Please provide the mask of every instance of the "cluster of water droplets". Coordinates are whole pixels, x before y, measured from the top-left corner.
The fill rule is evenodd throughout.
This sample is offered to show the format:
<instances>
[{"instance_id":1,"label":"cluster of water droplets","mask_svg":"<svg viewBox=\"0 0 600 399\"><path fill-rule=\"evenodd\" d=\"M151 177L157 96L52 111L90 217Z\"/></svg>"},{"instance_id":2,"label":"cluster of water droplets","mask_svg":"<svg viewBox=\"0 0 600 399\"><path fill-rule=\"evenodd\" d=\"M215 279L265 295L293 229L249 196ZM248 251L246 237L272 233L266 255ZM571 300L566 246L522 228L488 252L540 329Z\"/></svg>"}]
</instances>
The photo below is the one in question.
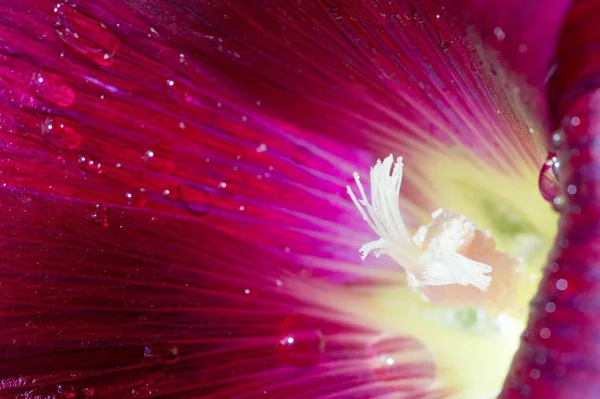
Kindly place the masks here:
<instances>
[{"instance_id":1,"label":"cluster of water droplets","mask_svg":"<svg viewBox=\"0 0 600 399\"><path fill-rule=\"evenodd\" d=\"M85 151L86 137L86 127L72 117L70 112L63 111L77 103L77 94L67 75L62 76L41 66L32 76L26 96L21 95L19 105L48 113L39 121L39 134L42 139L59 153L58 159L64 161L70 157L66 154L71 153L76 165L83 173L84 177L122 171L130 165L119 162L113 164L96 158ZM66 60L71 61L82 58L102 69L111 67L119 57L119 52L122 46L119 38L115 32L119 27L119 23L106 24L88 16L79 8L77 1L61 1L53 9L56 19L54 30L56 35L64 45L64 50L59 56ZM165 183L163 187L154 187L155 192L150 193L146 187L132 187L124 192L123 205L138 207L148 206L148 198L152 195L168 201L192 214L203 215L209 212L212 207L211 191L199 184L195 185L181 179L172 183ZM164 143L158 143L147 147L140 155L139 165L151 173L156 173L166 176L171 175L175 169L177 156L171 145ZM165 80L164 87L166 98L181 104L191 104L201 100L195 96L192 82L187 77L176 74ZM98 225L106 227L109 223L107 206L99 203L91 214L92 221ZM166 52L168 56L176 56L179 64L188 65L184 54L173 54ZM118 89L102 86L100 81L90 76L88 80L107 89L109 94ZM227 183L221 182L214 190L224 189ZM181 120L178 125L179 130L188 127ZM214 103L215 107L222 107L221 103Z\"/></svg>"}]
</instances>

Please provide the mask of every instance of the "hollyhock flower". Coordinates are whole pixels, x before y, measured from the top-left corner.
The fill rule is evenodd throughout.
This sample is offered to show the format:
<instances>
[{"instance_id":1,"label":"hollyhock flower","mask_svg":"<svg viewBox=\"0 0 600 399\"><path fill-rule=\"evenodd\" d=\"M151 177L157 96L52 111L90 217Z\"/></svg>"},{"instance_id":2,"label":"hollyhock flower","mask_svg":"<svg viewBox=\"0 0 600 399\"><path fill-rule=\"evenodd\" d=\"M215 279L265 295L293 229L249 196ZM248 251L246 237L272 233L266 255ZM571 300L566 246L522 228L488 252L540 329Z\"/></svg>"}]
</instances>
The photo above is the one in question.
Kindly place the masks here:
<instances>
[{"instance_id":1,"label":"hollyhock flower","mask_svg":"<svg viewBox=\"0 0 600 399\"><path fill-rule=\"evenodd\" d=\"M556 193L557 158L543 148L544 112L539 109L537 64L529 85L500 68L484 39L466 37L452 19L454 10L427 1L390 3L355 1L294 3L290 2L44 1L24 1L6 6L0 18L2 166L1 223L5 236L2 242L0 398L340 398L491 397L499 392L526 320L526 308L541 277L540 270L555 234L557 217L548 201L560 210L565 198ZM506 26L506 43L513 41Z\"/></svg>"}]
</instances>

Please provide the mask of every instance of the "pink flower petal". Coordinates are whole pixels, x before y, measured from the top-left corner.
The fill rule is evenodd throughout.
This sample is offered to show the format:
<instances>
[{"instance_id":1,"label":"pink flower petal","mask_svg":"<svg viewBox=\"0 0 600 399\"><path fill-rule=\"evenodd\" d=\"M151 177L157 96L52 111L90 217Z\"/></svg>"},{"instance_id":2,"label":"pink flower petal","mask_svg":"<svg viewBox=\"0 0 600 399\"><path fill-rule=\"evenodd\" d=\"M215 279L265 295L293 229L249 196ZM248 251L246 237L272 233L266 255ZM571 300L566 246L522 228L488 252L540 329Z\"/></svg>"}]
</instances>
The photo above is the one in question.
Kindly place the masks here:
<instances>
[{"instance_id":1,"label":"pink flower petal","mask_svg":"<svg viewBox=\"0 0 600 399\"><path fill-rule=\"evenodd\" d=\"M378 332L362 331L333 322L336 318L316 319L300 314L310 308L288 296L285 287L277 277L287 274L289 261L243 241L233 239L198 220L165 215L154 218L150 211L111 206L105 210L105 226L97 226L88 216L97 211L90 203L38 195L30 192L4 189L0 193L3 212L0 217L0 226L8 235L2 246L1 298L0 359L0 398L32 398L40 396L62 398L112 397L257 398L267 392L274 398L346 398L352 395L375 398L400 390L397 381L422 373L431 374L431 367L398 369L387 381L379 381L372 368L367 345ZM396 350L418 350L418 344L404 340L395 345ZM415 391L404 383L402 390Z\"/></svg>"}]
</instances>

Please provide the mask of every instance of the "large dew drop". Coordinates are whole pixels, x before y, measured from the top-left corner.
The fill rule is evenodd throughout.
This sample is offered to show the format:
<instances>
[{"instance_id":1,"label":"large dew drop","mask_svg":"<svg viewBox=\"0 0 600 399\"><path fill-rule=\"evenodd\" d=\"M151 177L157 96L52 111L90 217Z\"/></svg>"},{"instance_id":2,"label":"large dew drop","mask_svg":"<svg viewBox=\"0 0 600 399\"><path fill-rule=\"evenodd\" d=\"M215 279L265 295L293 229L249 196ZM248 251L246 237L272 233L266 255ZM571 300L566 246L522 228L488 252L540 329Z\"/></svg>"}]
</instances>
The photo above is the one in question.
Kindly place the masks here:
<instances>
[{"instance_id":1,"label":"large dew drop","mask_svg":"<svg viewBox=\"0 0 600 399\"><path fill-rule=\"evenodd\" d=\"M562 198L559 191L558 177L560 168L560 163L555 154L553 153L549 153L540 171L538 182L540 192L544 199L549 202L558 210L562 203Z\"/></svg>"},{"instance_id":2,"label":"large dew drop","mask_svg":"<svg viewBox=\"0 0 600 399\"><path fill-rule=\"evenodd\" d=\"M59 117L47 117L41 125L41 134L44 140L53 146L62 149L74 149L79 147L83 140L82 136L78 133L79 126L67 119Z\"/></svg>"},{"instance_id":3,"label":"large dew drop","mask_svg":"<svg viewBox=\"0 0 600 399\"><path fill-rule=\"evenodd\" d=\"M67 4L63 3L56 8L58 19L55 27L55 31L58 37L74 51L84 56L96 64L103 66L108 66L112 64L120 43L116 36L103 24L89 17L77 9Z\"/></svg>"},{"instance_id":4,"label":"large dew drop","mask_svg":"<svg viewBox=\"0 0 600 399\"><path fill-rule=\"evenodd\" d=\"M305 367L314 366L319 363L325 348L325 340L323 334L317 327L315 322L308 318L298 315L290 315L285 318L281 327L281 334L278 344L279 352L283 361L289 365L299 367Z\"/></svg>"}]
</instances>

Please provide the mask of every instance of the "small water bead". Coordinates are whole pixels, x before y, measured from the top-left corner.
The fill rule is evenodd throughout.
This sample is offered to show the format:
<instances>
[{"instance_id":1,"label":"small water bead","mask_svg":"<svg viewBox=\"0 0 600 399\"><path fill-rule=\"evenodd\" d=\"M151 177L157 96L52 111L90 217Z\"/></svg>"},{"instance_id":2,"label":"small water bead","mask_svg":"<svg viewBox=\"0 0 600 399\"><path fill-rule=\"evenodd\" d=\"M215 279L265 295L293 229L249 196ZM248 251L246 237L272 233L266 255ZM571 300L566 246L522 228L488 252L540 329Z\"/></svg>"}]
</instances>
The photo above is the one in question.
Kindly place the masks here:
<instances>
[{"instance_id":1,"label":"small water bead","mask_svg":"<svg viewBox=\"0 0 600 399\"><path fill-rule=\"evenodd\" d=\"M171 173L175 168L175 158L174 151L168 144L156 144L144 152L141 157L142 164L147 168L153 171L161 173Z\"/></svg>"},{"instance_id":2,"label":"small water bead","mask_svg":"<svg viewBox=\"0 0 600 399\"><path fill-rule=\"evenodd\" d=\"M96 204L93 212L91 216L93 222L98 225L104 227L108 227L108 209L105 205L101 204Z\"/></svg>"},{"instance_id":3,"label":"small water bead","mask_svg":"<svg viewBox=\"0 0 600 399\"><path fill-rule=\"evenodd\" d=\"M42 138L53 146L62 149L74 149L79 147L83 140L82 136L78 133L79 126L69 120L58 117L49 117L40 125Z\"/></svg>"},{"instance_id":4,"label":"small water bead","mask_svg":"<svg viewBox=\"0 0 600 399\"><path fill-rule=\"evenodd\" d=\"M145 206L146 202L146 197L144 188L139 190L131 191L126 192L125 194L126 204L129 206L137 207L141 208Z\"/></svg>"},{"instance_id":5,"label":"small water bead","mask_svg":"<svg viewBox=\"0 0 600 399\"><path fill-rule=\"evenodd\" d=\"M281 333L278 345L279 353L283 361L289 365L299 367L307 367L314 366L318 364L325 349L325 340L323 334L312 319L299 315L289 315L283 321L281 328Z\"/></svg>"},{"instance_id":6,"label":"small water bead","mask_svg":"<svg viewBox=\"0 0 600 399\"><path fill-rule=\"evenodd\" d=\"M184 206L190 213L198 215L205 215L212 209L212 199L208 192L202 188L186 184L181 184L174 187L165 188L162 193L163 197L166 199L183 203Z\"/></svg>"},{"instance_id":7,"label":"small water bead","mask_svg":"<svg viewBox=\"0 0 600 399\"><path fill-rule=\"evenodd\" d=\"M49 73L42 74L41 72L33 74L30 89L41 98L60 107L68 107L74 102L75 96L75 91L70 87L62 82L61 79Z\"/></svg>"},{"instance_id":8,"label":"small water bead","mask_svg":"<svg viewBox=\"0 0 600 399\"><path fill-rule=\"evenodd\" d=\"M175 100L180 101L186 103L191 103L194 99L192 87L191 83L187 81L187 79L180 77L176 79L167 79L165 83L165 89L168 96Z\"/></svg>"},{"instance_id":9,"label":"small water bead","mask_svg":"<svg viewBox=\"0 0 600 399\"><path fill-rule=\"evenodd\" d=\"M74 51L84 56L93 62L101 66L108 66L112 64L120 43L118 39L104 24L89 17L72 6L63 3L61 7L55 8L58 18L55 27L55 32L60 39Z\"/></svg>"},{"instance_id":10,"label":"small water bead","mask_svg":"<svg viewBox=\"0 0 600 399\"><path fill-rule=\"evenodd\" d=\"M144 359L146 359L156 363L166 364L175 362L179 357L180 354L179 349L176 345L166 342L158 342L145 346L143 355Z\"/></svg>"}]
</instances>

